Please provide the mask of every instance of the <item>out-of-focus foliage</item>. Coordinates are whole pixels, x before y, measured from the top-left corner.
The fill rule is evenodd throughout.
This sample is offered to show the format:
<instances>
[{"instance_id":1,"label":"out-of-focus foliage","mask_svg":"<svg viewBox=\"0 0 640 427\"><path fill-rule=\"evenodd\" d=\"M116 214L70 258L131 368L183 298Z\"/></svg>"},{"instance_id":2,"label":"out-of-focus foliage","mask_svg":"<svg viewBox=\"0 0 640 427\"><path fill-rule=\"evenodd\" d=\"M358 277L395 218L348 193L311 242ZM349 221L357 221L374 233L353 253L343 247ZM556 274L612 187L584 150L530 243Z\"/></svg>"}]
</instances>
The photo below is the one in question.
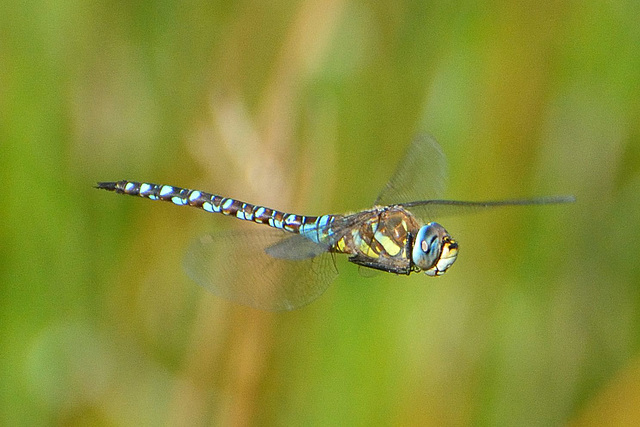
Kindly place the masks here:
<instances>
[{"instance_id":1,"label":"out-of-focus foliage","mask_svg":"<svg viewBox=\"0 0 640 427\"><path fill-rule=\"evenodd\" d=\"M3 190L0 217L0 420L3 424L89 424L120 425L196 424L363 425L379 424L466 425L602 424L607 421L640 422L638 368L640 344L640 102L640 5L637 1L529 2L370 2L316 1L175 2L7 1L0 6L0 174ZM339 261L340 276L325 295L303 310L280 314L265 313L223 302L188 280L181 269L181 257L190 240L201 233L239 226L233 219L93 190L94 182L127 178L199 188L290 211L312 214L352 211L370 206L415 133L428 130L438 138L449 159L448 198L491 199L574 193L579 202L570 206L512 209L441 220L462 247L456 265L442 278L391 276L361 277L355 267Z\"/></svg>"}]
</instances>

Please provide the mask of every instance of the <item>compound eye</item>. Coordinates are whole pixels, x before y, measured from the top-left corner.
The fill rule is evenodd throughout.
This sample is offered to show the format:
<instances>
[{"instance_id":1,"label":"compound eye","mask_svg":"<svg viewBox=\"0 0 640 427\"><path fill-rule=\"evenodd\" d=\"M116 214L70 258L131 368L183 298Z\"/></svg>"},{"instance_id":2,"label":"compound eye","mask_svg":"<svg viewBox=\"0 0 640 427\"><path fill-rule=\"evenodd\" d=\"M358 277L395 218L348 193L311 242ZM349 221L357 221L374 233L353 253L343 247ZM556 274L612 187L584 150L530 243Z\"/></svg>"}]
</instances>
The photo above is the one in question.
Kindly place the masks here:
<instances>
[{"instance_id":1,"label":"compound eye","mask_svg":"<svg viewBox=\"0 0 640 427\"><path fill-rule=\"evenodd\" d=\"M436 235L431 235L433 236L430 236L428 241L426 240L422 240L421 244L421 248L424 253L428 256L436 253L439 249L439 240Z\"/></svg>"},{"instance_id":2,"label":"compound eye","mask_svg":"<svg viewBox=\"0 0 640 427\"><path fill-rule=\"evenodd\" d=\"M440 256L444 228L436 223L429 223L421 228L417 234L412 253L412 259L415 265L423 270L427 270L434 266L438 260Z\"/></svg>"}]
</instances>

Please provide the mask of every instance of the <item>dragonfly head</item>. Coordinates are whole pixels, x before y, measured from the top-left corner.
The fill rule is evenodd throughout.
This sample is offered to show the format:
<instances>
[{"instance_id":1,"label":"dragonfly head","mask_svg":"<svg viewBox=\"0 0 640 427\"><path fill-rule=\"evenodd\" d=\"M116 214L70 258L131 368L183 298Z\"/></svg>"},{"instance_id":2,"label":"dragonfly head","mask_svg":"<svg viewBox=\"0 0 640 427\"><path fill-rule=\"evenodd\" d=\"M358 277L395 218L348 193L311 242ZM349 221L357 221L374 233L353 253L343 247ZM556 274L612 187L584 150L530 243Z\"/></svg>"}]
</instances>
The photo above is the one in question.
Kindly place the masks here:
<instances>
[{"instance_id":1,"label":"dragonfly head","mask_svg":"<svg viewBox=\"0 0 640 427\"><path fill-rule=\"evenodd\" d=\"M440 224L432 222L421 227L416 237L412 251L412 259L414 264L430 276L439 276L444 274L451 265L455 262L458 252L458 246L445 229Z\"/></svg>"}]
</instances>

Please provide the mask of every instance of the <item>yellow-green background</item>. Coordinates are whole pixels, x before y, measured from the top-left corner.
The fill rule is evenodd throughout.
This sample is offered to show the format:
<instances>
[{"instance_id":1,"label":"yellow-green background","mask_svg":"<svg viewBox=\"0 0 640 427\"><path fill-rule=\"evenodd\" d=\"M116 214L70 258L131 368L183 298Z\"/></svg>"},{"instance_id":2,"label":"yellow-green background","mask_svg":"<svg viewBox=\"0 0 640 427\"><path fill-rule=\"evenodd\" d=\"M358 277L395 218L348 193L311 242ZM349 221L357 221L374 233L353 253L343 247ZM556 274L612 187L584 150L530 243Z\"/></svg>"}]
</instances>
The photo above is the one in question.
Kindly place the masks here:
<instances>
[{"instance_id":1,"label":"yellow-green background","mask_svg":"<svg viewBox=\"0 0 640 427\"><path fill-rule=\"evenodd\" d=\"M640 23L640 3L634 0L485 2L209 1L8 1L0 4L0 424L212 425L549 425L640 421ZM220 300L187 279L180 264L188 242L199 234L238 226L232 219L94 190L95 181L131 179L194 187L290 211L313 214L358 210L370 206L415 133L426 130L437 136L450 161L448 198L488 199L574 193L579 201L570 206L512 209L441 220L462 246L457 264L443 278L379 276L364 279L353 266L339 262L340 276L319 300L298 311L281 314L259 312Z\"/></svg>"}]
</instances>

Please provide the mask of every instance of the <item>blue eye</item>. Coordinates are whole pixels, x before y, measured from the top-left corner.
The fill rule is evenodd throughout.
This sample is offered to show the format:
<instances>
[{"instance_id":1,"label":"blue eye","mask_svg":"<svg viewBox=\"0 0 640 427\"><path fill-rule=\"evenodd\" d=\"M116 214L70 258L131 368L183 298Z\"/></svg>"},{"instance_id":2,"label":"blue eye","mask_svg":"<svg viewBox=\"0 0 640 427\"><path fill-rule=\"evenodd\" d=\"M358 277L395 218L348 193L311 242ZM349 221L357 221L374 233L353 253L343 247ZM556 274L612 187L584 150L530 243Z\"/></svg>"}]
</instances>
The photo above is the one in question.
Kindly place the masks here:
<instances>
[{"instance_id":1,"label":"blue eye","mask_svg":"<svg viewBox=\"0 0 640 427\"><path fill-rule=\"evenodd\" d=\"M439 242L435 235L433 236L429 243L429 252L431 253L435 253L438 251L439 247Z\"/></svg>"},{"instance_id":2,"label":"blue eye","mask_svg":"<svg viewBox=\"0 0 640 427\"><path fill-rule=\"evenodd\" d=\"M429 223L421 228L417 234L412 252L412 259L414 264L422 270L427 270L435 265L439 258L442 238L446 233L443 227L436 223Z\"/></svg>"},{"instance_id":3,"label":"blue eye","mask_svg":"<svg viewBox=\"0 0 640 427\"><path fill-rule=\"evenodd\" d=\"M413 243L411 252L411 256L414 266L418 269L423 271L430 276L439 276L445 273L455 260L457 256L458 250L457 244L440 224L436 223L429 223L420 228Z\"/></svg>"},{"instance_id":4,"label":"blue eye","mask_svg":"<svg viewBox=\"0 0 640 427\"><path fill-rule=\"evenodd\" d=\"M445 273L455 260L457 256L458 250L457 244L440 224L434 223L429 223L420 228L413 243L411 254L413 265L418 269L423 271L430 276L439 276Z\"/></svg>"}]
</instances>

